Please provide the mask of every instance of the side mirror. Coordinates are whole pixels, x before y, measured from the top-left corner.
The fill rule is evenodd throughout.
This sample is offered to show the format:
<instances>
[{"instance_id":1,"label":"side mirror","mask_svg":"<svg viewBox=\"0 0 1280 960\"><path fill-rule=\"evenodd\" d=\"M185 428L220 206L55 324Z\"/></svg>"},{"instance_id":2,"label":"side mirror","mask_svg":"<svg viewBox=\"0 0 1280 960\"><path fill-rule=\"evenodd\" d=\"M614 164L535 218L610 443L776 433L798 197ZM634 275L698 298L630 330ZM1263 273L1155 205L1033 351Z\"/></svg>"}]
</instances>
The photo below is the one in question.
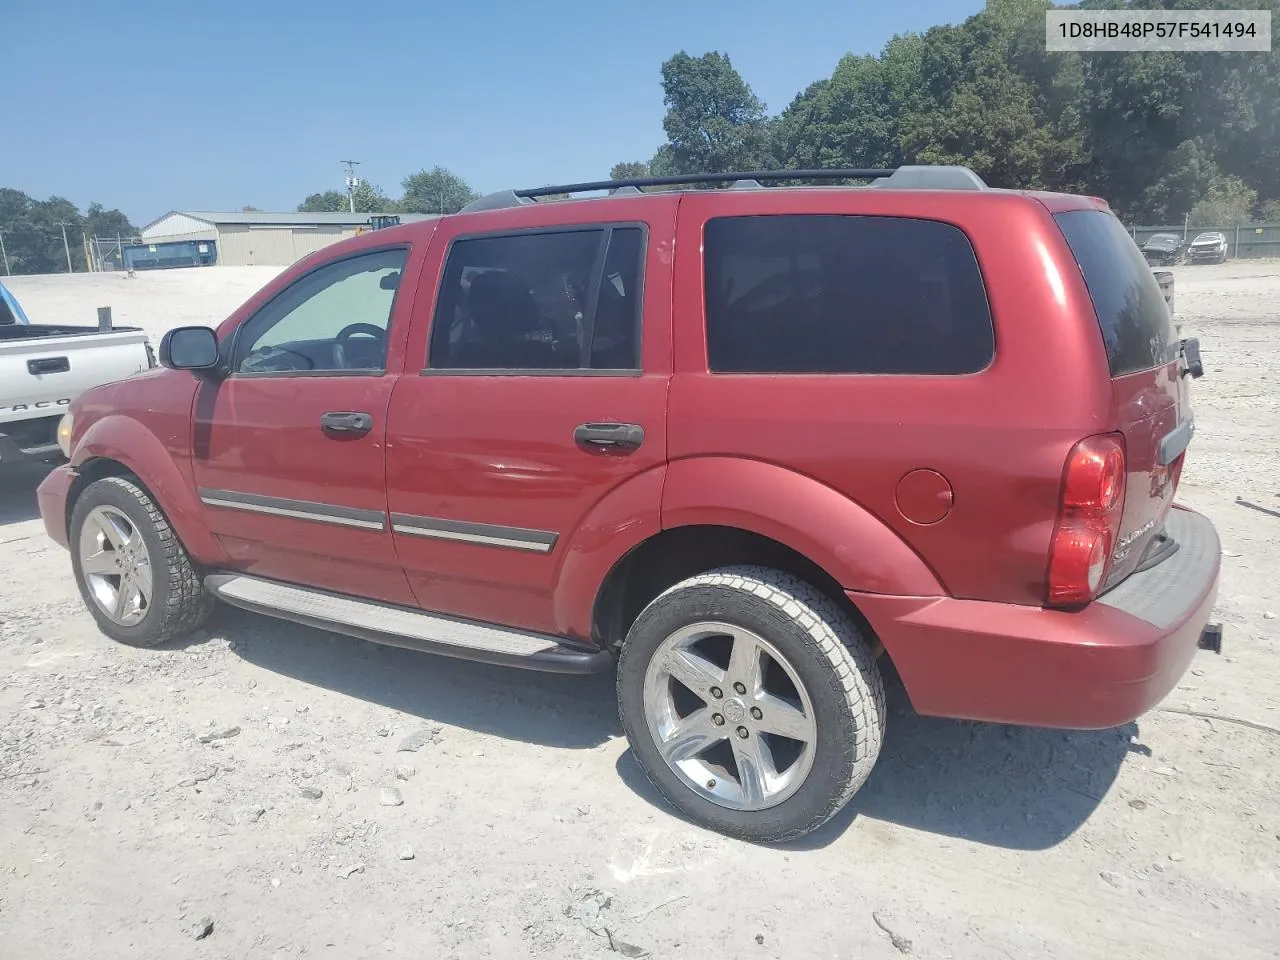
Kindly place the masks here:
<instances>
[{"instance_id":1,"label":"side mirror","mask_svg":"<svg viewBox=\"0 0 1280 960\"><path fill-rule=\"evenodd\" d=\"M379 285L381 289L394 291L397 290L401 279L401 271L396 271L380 277Z\"/></svg>"},{"instance_id":2,"label":"side mirror","mask_svg":"<svg viewBox=\"0 0 1280 960\"><path fill-rule=\"evenodd\" d=\"M219 346L215 332L206 326L177 327L167 332L162 339L159 350L159 362L164 367L177 370L208 371L219 367Z\"/></svg>"}]
</instances>

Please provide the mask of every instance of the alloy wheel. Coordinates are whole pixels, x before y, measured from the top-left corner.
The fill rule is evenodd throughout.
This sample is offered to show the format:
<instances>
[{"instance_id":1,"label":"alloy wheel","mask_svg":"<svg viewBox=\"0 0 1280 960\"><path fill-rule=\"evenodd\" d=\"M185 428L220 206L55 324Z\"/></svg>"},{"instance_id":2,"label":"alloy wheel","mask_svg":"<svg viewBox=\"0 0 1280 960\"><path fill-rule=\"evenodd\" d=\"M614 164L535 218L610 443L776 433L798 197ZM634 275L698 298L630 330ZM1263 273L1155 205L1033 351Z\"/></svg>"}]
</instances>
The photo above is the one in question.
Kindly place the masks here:
<instances>
[{"instance_id":1,"label":"alloy wheel","mask_svg":"<svg viewBox=\"0 0 1280 960\"><path fill-rule=\"evenodd\" d=\"M701 622L687 625L664 640L647 665L644 687L644 708L649 731L663 760L692 791L714 803L733 810L754 811L776 806L794 794L804 782L812 766L818 736L813 704L794 667L776 647L751 630L721 622Z\"/></svg>"},{"instance_id":2,"label":"alloy wheel","mask_svg":"<svg viewBox=\"0 0 1280 960\"><path fill-rule=\"evenodd\" d=\"M140 532L132 520L123 511L111 506L103 505L94 508L86 517L80 531L78 547L80 565L87 592L104 615L120 626L134 626L141 622L149 611L154 590L154 580L149 554Z\"/></svg>"}]
</instances>

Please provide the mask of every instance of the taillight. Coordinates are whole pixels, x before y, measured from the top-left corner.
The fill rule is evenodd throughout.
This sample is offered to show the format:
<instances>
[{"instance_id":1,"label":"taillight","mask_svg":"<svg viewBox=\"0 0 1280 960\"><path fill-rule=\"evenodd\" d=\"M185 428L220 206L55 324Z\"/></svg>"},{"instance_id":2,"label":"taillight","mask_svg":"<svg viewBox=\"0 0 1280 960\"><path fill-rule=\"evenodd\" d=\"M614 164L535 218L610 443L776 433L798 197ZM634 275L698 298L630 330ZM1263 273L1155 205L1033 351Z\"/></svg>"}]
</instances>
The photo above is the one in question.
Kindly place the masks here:
<instances>
[{"instance_id":1,"label":"taillight","mask_svg":"<svg viewBox=\"0 0 1280 960\"><path fill-rule=\"evenodd\" d=\"M1119 531L1124 501L1126 472L1123 439L1118 433L1091 437L1076 443L1068 456L1063 477L1061 502L1050 548L1046 602L1053 606L1072 606L1087 603L1093 599L1105 581Z\"/></svg>"}]
</instances>

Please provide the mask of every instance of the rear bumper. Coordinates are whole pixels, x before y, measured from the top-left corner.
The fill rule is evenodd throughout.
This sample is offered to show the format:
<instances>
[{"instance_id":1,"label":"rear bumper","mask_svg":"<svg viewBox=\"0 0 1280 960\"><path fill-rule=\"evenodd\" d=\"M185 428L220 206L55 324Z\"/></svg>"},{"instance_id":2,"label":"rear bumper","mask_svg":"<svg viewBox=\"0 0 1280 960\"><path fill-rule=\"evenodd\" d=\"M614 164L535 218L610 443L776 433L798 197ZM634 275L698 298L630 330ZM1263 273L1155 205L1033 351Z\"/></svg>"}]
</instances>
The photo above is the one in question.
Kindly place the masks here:
<instances>
[{"instance_id":1,"label":"rear bumper","mask_svg":"<svg viewBox=\"0 0 1280 960\"><path fill-rule=\"evenodd\" d=\"M67 513L66 505L69 492L76 477L75 471L68 464L62 464L49 473L37 488L37 499L40 512L46 531L50 537L64 548L68 546Z\"/></svg>"},{"instance_id":2,"label":"rear bumper","mask_svg":"<svg viewBox=\"0 0 1280 960\"><path fill-rule=\"evenodd\" d=\"M878 634L901 677L915 709L922 714L1038 726L1084 729L1106 728L1129 722L1149 710L1170 692L1189 665L1217 598L1221 551L1216 531L1207 517L1176 507L1167 518L1166 530L1179 544L1179 550L1157 566L1133 575L1087 607L1075 612L948 598L890 597L850 592L850 596Z\"/></svg>"}]
</instances>

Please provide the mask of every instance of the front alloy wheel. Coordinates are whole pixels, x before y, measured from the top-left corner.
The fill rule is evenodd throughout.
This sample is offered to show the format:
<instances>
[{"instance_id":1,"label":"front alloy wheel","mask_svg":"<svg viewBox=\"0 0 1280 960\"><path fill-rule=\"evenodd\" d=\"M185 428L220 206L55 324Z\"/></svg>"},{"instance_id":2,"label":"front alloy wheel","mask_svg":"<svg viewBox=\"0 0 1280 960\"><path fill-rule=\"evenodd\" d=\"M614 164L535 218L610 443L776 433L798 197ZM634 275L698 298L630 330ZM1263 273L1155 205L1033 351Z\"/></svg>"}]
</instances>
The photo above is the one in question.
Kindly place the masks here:
<instances>
[{"instance_id":1,"label":"front alloy wheel","mask_svg":"<svg viewBox=\"0 0 1280 960\"><path fill-rule=\"evenodd\" d=\"M69 528L72 565L82 597L102 632L116 641L136 646L152 646L183 637L207 620L212 611L213 599L204 589L200 577L177 536L151 495L131 477L109 476L87 484L72 505Z\"/></svg>"},{"instance_id":2,"label":"front alloy wheel","mask_svg":"<svg viewBox=\"0 0 1280 960\"><path fill-rule=\"evenodd\" d=\"M154 593L154 581L149 552L138 529L122 511L112 506L102 505L93 508L85 517L78 540L79 559L88 595L106 617L120 626L136 626L148 614Z\"/></svg>"}]
</instances>

